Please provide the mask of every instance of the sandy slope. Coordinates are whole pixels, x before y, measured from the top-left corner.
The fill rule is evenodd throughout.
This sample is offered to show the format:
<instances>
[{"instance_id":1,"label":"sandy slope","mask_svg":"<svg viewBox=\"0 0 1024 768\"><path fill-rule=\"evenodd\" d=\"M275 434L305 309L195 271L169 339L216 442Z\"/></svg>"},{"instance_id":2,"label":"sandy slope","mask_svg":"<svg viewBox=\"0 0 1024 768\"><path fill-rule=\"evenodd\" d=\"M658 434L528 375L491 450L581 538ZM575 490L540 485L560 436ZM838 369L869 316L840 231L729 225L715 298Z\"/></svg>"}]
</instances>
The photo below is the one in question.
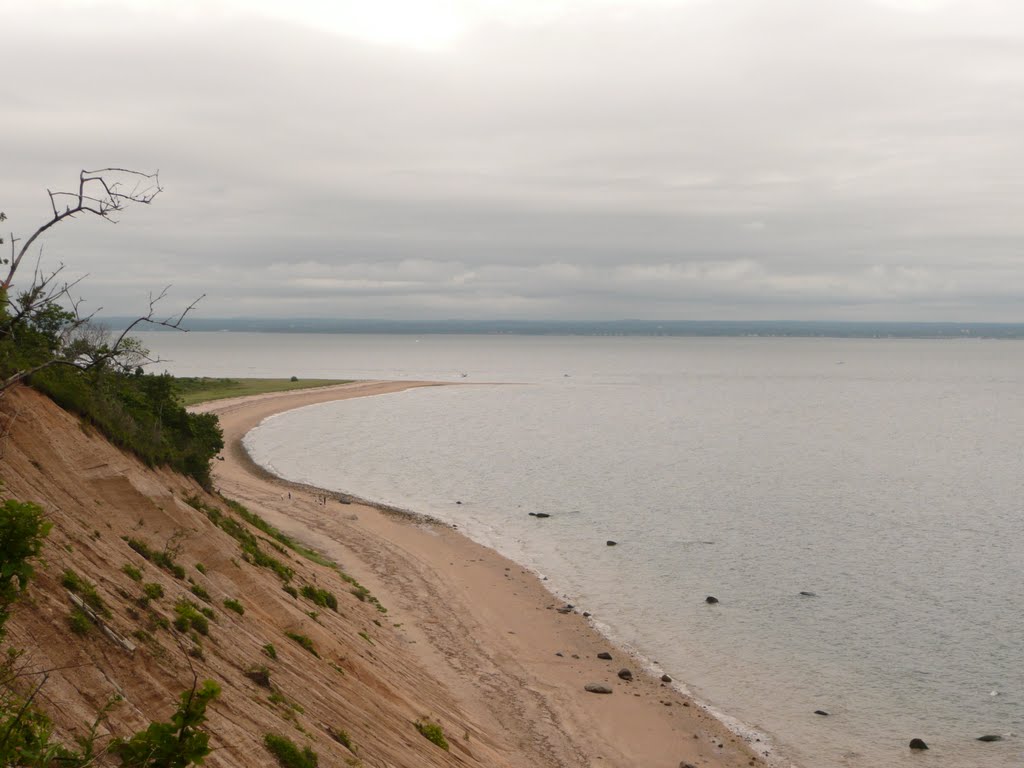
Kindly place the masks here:
<instances>
[{"instance_id":1,"label":"sandy slope","mask_svg":"<svg viewBox=\"0 0 1024 768\"><path fill-rule=\"evenodd\" d=\"M419 666L443 682L452 707L472 718L472 728L462 724L453 729L456 739L472 745L484 735L511 766L597 766L675 768L686 762L699 766L760 765L759 744L747 745L695 705L660 682L644 677L621 651L610 647L581 615L556 613L557 602L535 576L446 526L405 517L360 504L319 503L317 490L283 482L254 467L239 444L243 435L270 414L313 403L392 392L430 383L361 382L328 389L219 401L198 407L219 414L227 443L224 461L215 462L215 483L225 496L239 500L293 536L327 552L360 578L391 610L387 619L398 640ZM593 682L610 685L613 695L587 694L583 685ZM625 683L616 676L621 667L633 669L634 681ZM611 650L613 661L598 660L597 653Z\"/></svg>"}]
</instances>

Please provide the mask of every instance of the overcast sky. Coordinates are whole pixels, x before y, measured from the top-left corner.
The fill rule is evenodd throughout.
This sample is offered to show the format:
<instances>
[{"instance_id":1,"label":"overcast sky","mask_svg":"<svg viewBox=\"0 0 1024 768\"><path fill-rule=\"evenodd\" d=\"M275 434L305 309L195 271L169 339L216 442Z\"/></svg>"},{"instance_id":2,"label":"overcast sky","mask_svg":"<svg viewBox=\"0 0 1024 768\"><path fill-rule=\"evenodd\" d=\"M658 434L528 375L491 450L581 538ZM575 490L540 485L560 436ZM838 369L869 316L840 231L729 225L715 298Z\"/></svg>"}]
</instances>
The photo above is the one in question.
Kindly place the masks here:
<instances>
[{"instance_id":1,"label":"overcast sky","mask_svg":"<svg viewBox=\"0 0 1024 768\"><path fill-rule=\"evenodd\" d=\"M1024 320L1024 4L1017 0L291 0L0 0L0 205L14 234L26 234L48 217L47 189L73 188L79 169L112 165L158 171L165 190L150 206L126 210L117 226L86 219L61 224L44 242L43 260L90 276L80 292L107 315L141 312L148 292L170 284L178 304L206 292L200 316L274 315L382 318Z\"/></svg>"}]
</instances>

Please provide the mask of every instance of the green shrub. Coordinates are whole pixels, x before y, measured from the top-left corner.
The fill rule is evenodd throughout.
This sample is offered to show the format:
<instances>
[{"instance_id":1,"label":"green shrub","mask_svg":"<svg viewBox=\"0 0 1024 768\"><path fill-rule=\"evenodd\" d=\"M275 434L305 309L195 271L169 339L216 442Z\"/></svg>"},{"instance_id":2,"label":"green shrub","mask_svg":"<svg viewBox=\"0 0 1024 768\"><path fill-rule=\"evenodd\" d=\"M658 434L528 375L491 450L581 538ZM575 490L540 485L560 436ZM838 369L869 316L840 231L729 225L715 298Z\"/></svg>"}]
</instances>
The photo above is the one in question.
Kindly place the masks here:
<instances>
[{"instance_id":1,"label":"green shrub","mask_svg":"<svg viewBox=\"0 0 1024 768\"><path fill-rule=\"evenodd\" d=\"M206 567L201 563L196 563L195 566L196 570L202 574L206 576L207 572Z\"/></svg>"},{"instance_id":2,"label":"green shrub","mask_svg":"<svg viewBox=\"0 0 1024 768\"><path fill-rule=\"evenodd\" d=\"M308 745L301 750L287 737L271 733L267 733L264 738L264 743L266 747L276 759L282 768L318 768L318 756Z\"/></svg>"},{"instance_id":3,"label":"green shrub","mask_svg":"<svg viewBox=\"0 0 1024 768\"><path fill-rule=\"evenodd\" d=\"M276 647L272 644L268 643L263 646L262 649L265 654L272 659L275 660L277 659Z\"/></svg>"},{"instance_id":4,"label":"green shrub","mask_svg":"<svg viewBox=\"0 0 1024 768\"><path fill-rule=\"evenodd\" d=\"M208 744L209 735L201 729L206 717L206 706L220 694L220 687L213 680L206 680L198 689L194 688L181 694L179 706L169 723L154 722L145 730L137 733L127 740L118 739L111 743L111 752L119 758L124 768L182 768L194 764L200 764L210 751Z\"/></svg>"},{"instance_id":5,"label":"green shrub","mask_svg":"<svg viewBox=\"0 0 1024 768\"><path fill-rule=\"evenodd\" d=\"M427 739L444 750L449 751L449 745L445 737L441 726L428 720L417 720L415 723L416 730Z\"/></svg>"},{"instance_id":6,"label":"green shrub","mask_svg":"<svg viewBox=\"0 0 1024 768\"><path fill-rule=\"evenodd\" d=\"M87 606L100 615L110 617L110 612L96 590L95 585L72 570L67 569L62 574L61 583L67 590L79 596Z\"/></svg>"},{"instance_id":7,"label":"green shrub","mask_svg":"<svg viewBox=\"0 0 1024 768\"><path fill-rule=\"evenodd\" d=\"M129 563L125 563L122 567L122 571L130 578L134 581L139 582L142 580L142 571Z\"/></svg>"},{"instance_id":8,"label":"green shrub","mask_svg":"<svg viewBox=\"0 0 1024 768\"><path fill-rule=\"evenodd\" d=\"M179 632L186 633L190 628L202 635L208 635L209 631L209 626L207 618L199 610L197 605L186 599L181 599L176 604L174 609L176 617L173 623L174 626Z\"/></svg>"},{"instance_id":9,"label":"green shrub","mask_svg":"<svg viewBox=\"0 0 1024 768\"><path fill-rule=\"evenodd\" d=\"M240 615L244 615L245 611L243 606L237 599L225 599L222 604L228 609L235 612Z\"/></svg>"},{"instance_id":10,"label":"green shrub","mask_svg":"<svg viewBox=\"0 0 1024 768\"><path fill-rule=\"evenodd\" d=\"M298 591L295 587L286 584L282 587L283 591L284 591L292 597L297 599L299 595Z\"/></svg>"},{"instance_id":11,"label":"green shrub","mask_svg":"<svg viewBox=\"0 0 1024 768\"><path fill-rule=\"evenodd\" d=\"M365 632L361 631L357 634L368 643L373 645L375 644L371 637Z\"/></svg>"},{"instance_id":12,"label":"green shrub","mask_svg":"<svg viewBox=\"0 0 1024 768\"><path fill-rule=\"evenodd\" d=\"M155 600L164 597L165 593L163 587L158 583L147 583L143 585L143 591L144 595L147 600Z\"/></svg>"},{"instance_id":13,"label":"green shrub","mask_svg":"<svg viewBox=\"0 0 1024 768\"><path fill-rule=\"evenodd\" d=\"M302 596L323 607L327 607L336 612L338 603L335 595L328 590L322 589L309 585L305 585L300 589Z\"/></svg>"},{"instance_id":14,"label":"green shrub","mask_svg":"<svg viewBox=\"0 0 1024 768\"><path fill-rule=\"evenodd\" d=\"M350 735L343 729L328 728L328 734L336 741L344 746L350 751L354 753L356 752L355 746L351 739Z\"/></svg>"},{"instance_id":15,"label":"green shrub","mask_svg":"<svg viewBox=\"0 0 1024 768\"><path fill-rule=\"evenodd\" d=\"M313 641L306 636L291 632L285 632L286 636L298 644L306 650L318 658L319 658L319 655L315 648Z\"/></svg>"},{"instance_id":16,"label":"green shrub","mask_svg":"<svg viewBox=\"0 0 1024 768\"><path fill-rule=\"evenodd\" d=\"M200 585L196 584L189 588L192 594L198 597L206 602L211 602L211 598L207 590Z\"/></svg>"},{"instance_id":17,"label":"green shrub","mask_svg":"<svg viewBox=\"0 0 1024 768\"><path fill-rule=\"evenodd\" d=\"M92 622L86 613L82 609L75 607L68 616L68 621L71 631L78 635L86 635L92 630Z\"/></svg>"},{"instance_id":18,"label":"green shrub","mask_svg":"<svg viewBox=\"0 0 1024 768\"><path fill-rule=\"evenodd\" d=\"M153 550L149 545L142 541L137 539L125 537L124 539L131 548L145 559L151 562L170 573L176 578L180 580L184 580L186 575L184 567L177 563L169 552Z\"/></svg>"}]
</instances>

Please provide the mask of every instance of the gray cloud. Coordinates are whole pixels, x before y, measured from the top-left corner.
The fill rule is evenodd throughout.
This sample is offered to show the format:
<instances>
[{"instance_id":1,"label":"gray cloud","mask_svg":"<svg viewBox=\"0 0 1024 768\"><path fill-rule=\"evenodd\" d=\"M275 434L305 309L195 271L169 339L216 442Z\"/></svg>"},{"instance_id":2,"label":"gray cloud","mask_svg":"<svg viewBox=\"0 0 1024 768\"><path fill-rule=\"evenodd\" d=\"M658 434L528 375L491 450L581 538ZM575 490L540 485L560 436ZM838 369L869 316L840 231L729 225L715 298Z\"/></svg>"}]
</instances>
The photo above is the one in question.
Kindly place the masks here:
<instances>
[{"instance_id":1,"label":"gray cloud","mask_svg":"<svg viewBox=\"0 0 1024 768\"><path fill-rule=\"evenodd\" d=\"M203 315L277 314L381 317L776 318L1020 320L1024 259L1024 98L1024 11L1011 2L917 3L805 0L660 3L632 6L570 4L564 12L514 24L484 17L450 48L431 52L376 45L313 26L244 14L172 14L153 2L143 11L101 3L76 6L40 0L4 9L0 202L18 233L46 217L45 189L71 185L79 168L112 164L160 170L166 190L151 207L127 211L117 228L87 219L63 226L47 240L45 258L91 274L83 292L111 313L135 312L150 291L172 282L181 300L206 291Z\"/></svg>"}]
</instances>

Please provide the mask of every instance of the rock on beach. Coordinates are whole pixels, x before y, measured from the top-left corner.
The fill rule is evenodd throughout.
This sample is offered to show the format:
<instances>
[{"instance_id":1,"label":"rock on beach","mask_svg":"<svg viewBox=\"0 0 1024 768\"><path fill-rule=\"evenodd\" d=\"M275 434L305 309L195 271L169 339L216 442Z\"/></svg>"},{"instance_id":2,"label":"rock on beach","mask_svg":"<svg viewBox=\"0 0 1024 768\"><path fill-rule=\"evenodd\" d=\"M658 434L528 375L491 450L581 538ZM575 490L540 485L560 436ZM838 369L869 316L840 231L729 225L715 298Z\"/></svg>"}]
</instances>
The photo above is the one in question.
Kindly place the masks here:
<instances>
[{"instance_id":1,"label":"rock on beach","mask_svg":"<svg viewBox=\"0 0 1024 768\"><path fill-rule=\"evenodd\" d=\"M610 694L614 692L609 686L602 684L593 683L585 685L585 691L598 694Z\"/></svg>"}]
</instances>

